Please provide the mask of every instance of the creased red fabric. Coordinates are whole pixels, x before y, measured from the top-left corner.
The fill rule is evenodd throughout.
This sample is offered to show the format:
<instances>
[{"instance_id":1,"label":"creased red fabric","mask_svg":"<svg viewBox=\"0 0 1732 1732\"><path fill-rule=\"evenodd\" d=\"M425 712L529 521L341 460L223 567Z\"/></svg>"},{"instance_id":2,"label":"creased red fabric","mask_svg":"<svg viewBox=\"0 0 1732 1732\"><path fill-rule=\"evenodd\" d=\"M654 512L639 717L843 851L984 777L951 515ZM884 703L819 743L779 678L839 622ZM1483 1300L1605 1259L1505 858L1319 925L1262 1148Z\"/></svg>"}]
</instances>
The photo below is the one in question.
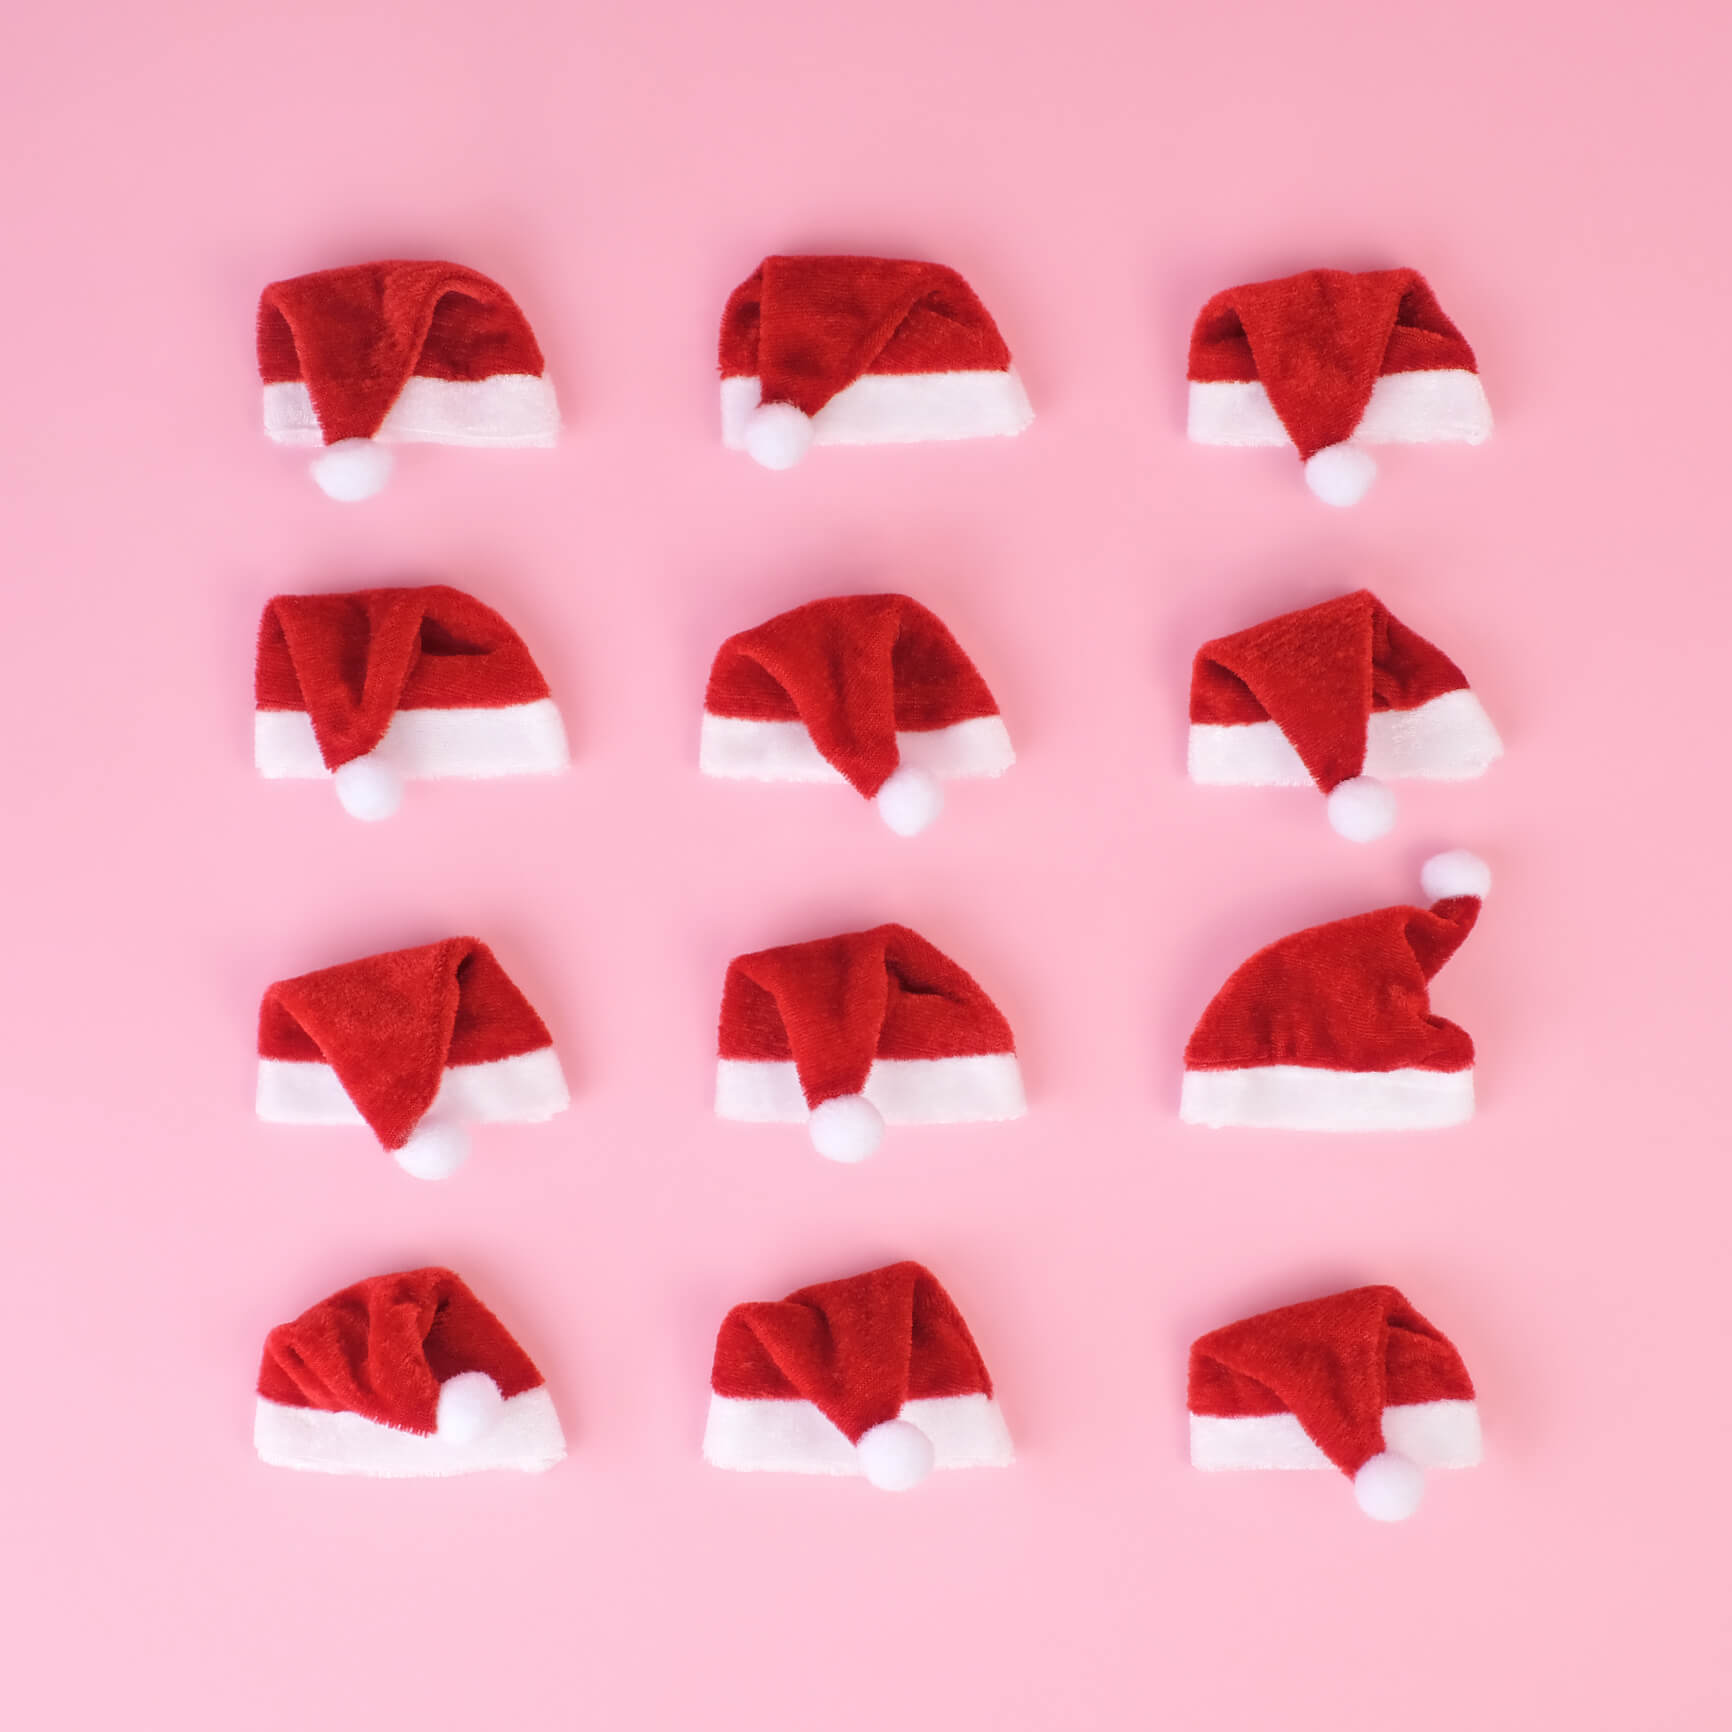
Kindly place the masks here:
<instances>
[{"instance_id":1,"label":"creased red fabric","mask_svg":"<svg viewBox=\"0 0 1732 1732\"><path fill-rule=\"evenodd\" d=\"M991 1379L963 1318L934 1276L919 1264L905 1261L851 1278L802 1288L780 1302L752 1302L733 1307L719 1330L712 1379L714 1394L735 1399L797 1399L811 1402L853 1442L874 1426L895 1419L906 1401L992 1393Z\"/></svg>"},{"instance_id":2,"label":"creased red fabric","mask_svg":"<svg viewBox=\"0 0 1732 1732\"><path fill-rule=\"evenodd\" d=\"M1350 1476L1383 1449L1382 1413L1385 1406L1474 1398L1473 1384L1455 1347L1392 1286L1370 1286L1274 1310L1214 1331L1195 1342L1190 1353L1188 1407L1192 1414L1219 1417L1257 1416L1291 1412L1328 1459Z\"/></svg>"}]
</instances>

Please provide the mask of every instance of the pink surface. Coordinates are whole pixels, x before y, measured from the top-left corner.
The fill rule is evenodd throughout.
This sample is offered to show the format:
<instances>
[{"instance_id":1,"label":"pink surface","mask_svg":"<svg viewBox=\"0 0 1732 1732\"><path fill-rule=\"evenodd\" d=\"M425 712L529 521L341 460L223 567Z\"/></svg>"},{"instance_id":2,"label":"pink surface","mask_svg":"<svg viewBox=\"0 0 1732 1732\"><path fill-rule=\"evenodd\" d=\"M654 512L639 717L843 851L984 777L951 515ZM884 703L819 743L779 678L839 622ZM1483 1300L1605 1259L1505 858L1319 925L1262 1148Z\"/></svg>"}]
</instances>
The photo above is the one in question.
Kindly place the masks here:
<instances>
[{"instance_id":1,"label":"pink surface","mask_svg":"<svg viewBox=\"0 0 1732 1732\"><path fill-rule=\"evenodd\" d=\"M18 1726L463 1727L1186 1729L1705 1728L1727 1715L1724 1005L1725 292L1723 10L1517 4L933 5L228 4L43 7L11 20L0 125L8 176L4 444L9 933L5 1026L5 1698ZM1298 924L1411 896L1426 852L1461 842L1494 863L1495 896L1436 997L1480 1042L1483 1115L1463 1132L1339 1141L1190 1132L1175 1119L1182 1039L1210 992L1251 947ZM320 788L262 785L250 770L250 653L270 593L400 580L470 587L520 627L564 704L579 761L561 784L420 785L391 825L362 829ZM1018 1030L1034 1112L1012 1127L902 1132L864 1169L822 1164L797 1133L717 1125L707 1101L722 967L735 951L890 917L912 923L980 976ZM259 435L251 317L269 278L385 254L448 256L496 275L525 306L552 361L570 432L554 454L407 453L382 500L338 508ZM861 1484L720 1475L698 1459L713 1330L727 1305L907 1254L929 1262L962 1306L994 1371L1022 1459L890 1500ZM486 937L552 1024L578 1098L553 1127L484 1130L473 1165L444 1188L414 1184L359 1133L276 1130L251 1117L253 1016L264 983L302 968L467 929ZM785 476L718 449L713 344L724 295L770 249L930 255L965 272L1015 349L1040 417L1021 441L818 454ZM945 618L997 691L1022 755L1004 783L960 786L936 831L904 844L848 792L706 785L694 764L707 659L727 632L844 586L906 588ZM1510 748L1484 783L1406 791L1398 836L1364 850L1334 839L1314 795L1195 790L1181 776L1188 656L1204 637L1362 583L1466 666ZM1317 505L1289 456L1197 450L1182 439L1188 321L1211 289L1317 263L1420 266L1477 348L1500 427L1484 450L1397 450L1356 513ZM353 1277L437 1258L498 1308L550 1378L574 1447L551 1476L383 1485L267 1471L250 1449L251 1387L265 1330ZM1362 1520L1336 1475L1202 1477L1186 1465L1184 1351L1195 1334L1260 1306L1390 1280L1455 1337L1480 1387L1489 1454L1399 1529Z\"/></svg>"}]
</instances>

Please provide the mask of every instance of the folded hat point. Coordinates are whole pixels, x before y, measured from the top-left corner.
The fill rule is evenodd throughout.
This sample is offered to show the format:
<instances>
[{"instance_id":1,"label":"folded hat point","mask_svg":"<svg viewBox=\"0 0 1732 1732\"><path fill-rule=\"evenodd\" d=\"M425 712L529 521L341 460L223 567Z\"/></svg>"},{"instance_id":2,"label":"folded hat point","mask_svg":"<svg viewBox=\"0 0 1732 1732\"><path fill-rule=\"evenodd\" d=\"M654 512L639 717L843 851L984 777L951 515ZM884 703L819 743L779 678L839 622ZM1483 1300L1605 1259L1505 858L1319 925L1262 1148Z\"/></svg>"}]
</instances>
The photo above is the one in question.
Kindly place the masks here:
<instances>
[{"instance_id":1,"label":"folded hat point","mask_svg":"<svg viewBox=\"0 0 1732 1732\"><path fill-rule=\"evenodd\" d=\"M893 771L873 799L883 821L893 833L906 837L918 835L932 824L943 810L944 792L937 778L927 770L904 764Z\"/></svg>"},{"instance_id":2,"label":"folded hat point","mask_svg":"<svg viewBox=\"0 0 1732 1732\"><path fill-rule=\"evenodd\" d=\"M394 464L392 453L373 438L346 438L326 448L309 466L312 478L327 496L339 502L360 502L379 494L388 483Z\"/></svg>"},{"instance_id":3,"label":"folded hat point","mask_svg":"<svg viewBox=\"0 0 1732 1732\"><path fill-rule=\"evenodd\" d=\"M1377 473L1375 458L1358 446L1347 442L1324 447L1305 461L1304 470L1307 487L1324 503L1341 508L1350 507L1360 502L1374 483Z\"/></svg>"},{"instance_id":4,"label":"folded hat point","mask_svg":"<svg viewBox=\"0 0 1732 1732\"><path fill-rule=\"evenodd\" d=\"M885 1129L883 1116L876 1107L861 1094L849 1094L823 1100L812 1109L808 1122L809 1137L815 1150L824 1158L851 1165L869 1157L881 1146Z\"/></svg>"},{"instance_id":5,"label":"folded hat point","mask_svg":"<svg viewBox=\"0 0 1732 1732\"><path fill-rule=\"evenodd\" d=\"M791 403L763 403L753 410L746 421L743 442L747 453L764 468L778 471L789 469L801 462L814 441L812 418Z\"/></svg>"},{"instance_id":6,"label":"folded hat point","mask_svg":"<svg viewBox=\"0 0 1732 1732\"><path fill-rule=\"evenodd\" d=\"M1326 797L1326 807L1329 823L1336 833L1348 840L1364 843L1381 838L1394 827L1398 814L1398 804L1395 796L1386 784L1370 776L1361 775L1339 783Z\"/></svg>"}]
</instances>

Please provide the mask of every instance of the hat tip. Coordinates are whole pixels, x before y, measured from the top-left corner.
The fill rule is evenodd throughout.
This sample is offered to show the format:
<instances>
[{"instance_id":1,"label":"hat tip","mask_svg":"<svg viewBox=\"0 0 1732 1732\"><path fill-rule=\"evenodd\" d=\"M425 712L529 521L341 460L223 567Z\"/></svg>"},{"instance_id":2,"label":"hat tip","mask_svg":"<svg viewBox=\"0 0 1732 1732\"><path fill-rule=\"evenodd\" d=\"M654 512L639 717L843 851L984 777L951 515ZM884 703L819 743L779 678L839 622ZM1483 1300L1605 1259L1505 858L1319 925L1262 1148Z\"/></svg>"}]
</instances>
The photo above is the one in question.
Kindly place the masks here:
<instances>
[{"instance_id":1,"label":"hat tip","mask_svg":"<svg viewBox=\"0 0 1732 1732\"><path fill-rule=\"evenodd\" d=\"M809 1136L816 1151L827 1159L845 1164L853 1164L870 1157L881 1145L885 1127L881 1113L864 1095L854 1094L825 1099L812 1109L809 1120Z\"/></svg>"},{"instance_id":2,"label":"hat tip","mask_svg":"<svg viewBox=\"0 0 1732 1732\"><path fill-rule=\"evenodd\" d=\"M897 1418L872 1427L863 1434L855 1446L862 1473L871 1485L881 1490L900 1491L911 1489L928 1477L935 1465L935 1448L926 1434L909 1422Z\"/></svg>"},{"instance_id":3,"label":"hat tip","mask_svg":"<svg viewBox=\"0 0 1732 1732\"><path fill-rule=\"evenodd\" d=\"M1330 824L1337 834L1351 841L1365 843L1379 839L1393 829L1398 813L1398 804L1393 793L1385 784L1373 777L1361 775L1337 784L1327 796L1327 813Z\"/></svg>"},{"instance_id":4,"label":"hat tip","mask_svg":"<svg viewBox=\"0 0 1732 1732\"><path fill-rule=\"evenodd\" d=\"M1313 454L1304 464L1306 483L1315 496L1328 505L1344 508L1357 504L1371 488L1377 473L1377 464L1370 454L1358 446L1343 442L1324 447Z\"/></svg>"},{"instance_id":5,"label":"hat tip","mask_svg":"<svg viewBox=\"0 0 1732 1732\"><path fill-rule=\"evenodd\" d=\"M1387 1450L1370 1458L1353 1477L1354 1496L1361 1510L1374 1520L1385 1522L1405 1521L1416 1512L1424 1497L1425 1477L1422 1469L1409 1459Z\"/></svg>"},{"instance_id":6,"label":"hat tip","mask_svg":"<svg viewBox=\"0 0 1732 1732\"><path fill-rule=\"evenodd\" d=\"M929 827L941 813L944 802L943 786L934 775L924 769L901 764L883 784L873 798L880 816L887 827L898 836L911 837L919 834Z\"/></svg>"},{"instance_id":7,"label":"hat tip","mask_svg":"<svg viewBox=\"0 0 1732 1732\"><path fill-rule=\"evenodd\" d=\"M749 415L744 432L744 446L749 455L762 466L774 470L787 470L801 461L813 442L814 430L811 418L790 402L759 404Z\"/></svg>"},{"instance_id":8,"label":"hat tip","mask_svg":"<svg viewBox=\"0 0 1732 1732\"><path fill-rule=\"evenodd\" d=\"M315 482L328 497L341 502L358 502L374 496L383 490L391 474L394 460L390 451L371 438L349 438L334 442L313 459L310 468Z\"/></svg>"}]
</instances>

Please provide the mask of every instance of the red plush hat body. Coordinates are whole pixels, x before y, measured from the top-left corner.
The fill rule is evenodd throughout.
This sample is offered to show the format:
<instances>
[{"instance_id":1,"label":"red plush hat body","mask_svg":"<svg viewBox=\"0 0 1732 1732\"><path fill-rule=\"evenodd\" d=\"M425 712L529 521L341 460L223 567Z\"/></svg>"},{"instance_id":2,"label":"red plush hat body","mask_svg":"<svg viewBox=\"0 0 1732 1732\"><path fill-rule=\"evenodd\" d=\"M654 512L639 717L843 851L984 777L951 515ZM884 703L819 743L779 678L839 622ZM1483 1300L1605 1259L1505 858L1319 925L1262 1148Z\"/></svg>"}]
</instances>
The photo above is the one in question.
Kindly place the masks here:
<instances>
[{"instance_id":1,"label":"red plush hat body","mask_svg":"<svg viewBox=\"0 0 1732 1732\"><path fill-rule=\"evenodd\" d=\"M1399 1520L1414 1512L1423 1489L1422 1469L1474 1467L1481 1459L1481 1435L1474 1388L1456 1348L1391 1286L1370 1286L1268 1312L1202 1336L1190 1349L1189 1400L1192 1464L1203 1470L1336 1468L1353 1480L1362 1509L1380 1520Z\"/></svg>"},{"instance_id":2,"label":"red plush hat body","mask_svg":"<svg viewBox=\"0 0 1732 1732\"><path fill-rule=\"evenodd\" d=\"M1466 779L1479 776L1502 752L1501 741L1464 675L1447 656L1396 620L1370 592L1362 590L1203 644L1195 659L1190 696L1189 774L1198 783L1247 786L1316 786L1329 796L1330 823L1341 833L1362 842L1385 833L1394 821L1394 801L1382 781L1401 778Z\"/></svg>"},{"instance_id":3,"label":"red plush hat body","mask_svg":"<svg viewBox=\"0 0 1732 1732\"><path fill-rule=\"evenodd\" d=\"M982 988L956 964L909 928L889 923L874 929L747 954L729 964L720 1018L716 1110L719 1117L746 1122L807 1123L814 1145L828 1158L854 1162L877 1148L885 1125L994 1121L1021 1117L1027 1109L1010 1026Z\"/></svg>"},{"instance_id":4,"label":"red plush hat body","mask_svg":"<svg viewBox=\"0 0 1732 1732\"><path fill-rule=\"evenodd\" d=\"M1483 862L1462 850L1428 860L1421 876L1431 907L1395 906L1303 930L1264 948L1237 969L1204 1012L1186 1046L1181 1119L1198 1125L1333 1131L1433 1128L1461 1123L1474 1115L1473 1044L1465 1030L1430 1012L1428 984L1474 927L1491 878Z\"/></svg>"},{"instance_id":5,"label":"red plush hat body","mask_svg":"<svg viewBox=\"0 0 1732 1732\"><path fill-rule=\"evenodd\" d=\"M546 1026L483 942L465 937L369 957L276 983L263 996L259 1027L258 1115L269 1122L302 1125L367 1125L407 1171L420 1178L446 1178L467 1156L466 1122L544 1122L569 1106L567 1087Z\"/></svg>"},{"instance_id":6,"label":"red plush hat body","mask_svg":"<svg viewBox=\"0 0 1732 1732\"><path fill-rule=\"evenodd\" d=\"M520 1346L458 1276L443 1268L425 1268L364 1280L333 1295L268 1335L258 1382L254 1444L265 1463L308 1471L381 1477L441 1477L496 1468L541 1472L564 1458L564 1437L543 1378Z\"/></svg>"},{"instance_id":7,"label":"red plush hat body","mask_svg":"<svg viewBox=\"0 0 1732 1732\"><path fill-rule=\"evenodd\" d=\"M745 450L768 468L791 468L812 444L880 444L1018 434L1032 421L1032 411L1003 339L978 297L956 271L925 262L844 256L772 256L732 293L724 313L719 348L724 445Z\"/></svg>"},{"instance_id":8,"label":"red plush hat body","mask_svg":"<svg viewBox=\"0 0 1732 1732\"><path fill-rule=\"evenodd\" d=\"M729 1312L718 1335L703 1455L715 1466L736 1470L863 1476L883 1489L907 1489L933 1468L1008 1465L1013 1449L984 1362L957 1308L931 1273L915 1262L901 1262L860 1276L803 1288L781 1301L740 1304Z\"/></svg>"},{"instance_id":9,"label":"red plush hat body","mask_svg":"<svg viewBox=\"0 0 1732 1732\"><path fill-rule=\"evenodd\" d=\"M700 742L700 767L705 774L725 778L801 782L846 782L875 803L885 822L900 834L916 834L935 818L943 803L938 778L1000 776L1015 758L997 703L976 669L939 618L906 596L892 594L828 598L799 607L728 639L715 657L707 689Z\"/></svg>"},{"instance_id":10,"label":"red plush hat body","mask_svg":"<svg viewBox=\"0 0 1732 1732\"><path fill-rule=\"evenodd\" d=\"M1492 431L1490 410L1472 351L1421 276L1410 268L1356 273L1324 269L1222 291L1205 304L1192 332L1189 364L1189 438L1214 445L1297 447L1313 491L1330 504L1351 505L1361 498L1376 474L1365 444L1452 441L1480 444Z\"/></svg>"},{"instance_id":11,"label":"red plush hat body","mask_svg":"<svg viewBox=\"0 0 1732 1732\"><path fill-rule=\"evenodd\" d=\"M369 820L389 816L400 802L403 778L480 778L557 773L570 763L563 721L540 672L519 636L499 614L457 589L437 585L273 598L261 619L255 679L255 762L260 774L270 779L334 777L339 798L350 813Z\"/></svg>"},{"instance_id":12,"label":"red plush hat body","mask_svg":"<svg viewBox=\"0 0 1732 1732\"><path fill-rule=\"evenodd\" d=\"M385 485L390 465L382 444L408 442L490 447L553 446L560 425L553 387L529 323L503 287L471 269L445 262L392 260L322 271L271 284L262 293L258 316L258 351L267 435L281 444L325 447L312 472L325 492L345 501L368 497Z\"/></svg>"}]
</instances>

